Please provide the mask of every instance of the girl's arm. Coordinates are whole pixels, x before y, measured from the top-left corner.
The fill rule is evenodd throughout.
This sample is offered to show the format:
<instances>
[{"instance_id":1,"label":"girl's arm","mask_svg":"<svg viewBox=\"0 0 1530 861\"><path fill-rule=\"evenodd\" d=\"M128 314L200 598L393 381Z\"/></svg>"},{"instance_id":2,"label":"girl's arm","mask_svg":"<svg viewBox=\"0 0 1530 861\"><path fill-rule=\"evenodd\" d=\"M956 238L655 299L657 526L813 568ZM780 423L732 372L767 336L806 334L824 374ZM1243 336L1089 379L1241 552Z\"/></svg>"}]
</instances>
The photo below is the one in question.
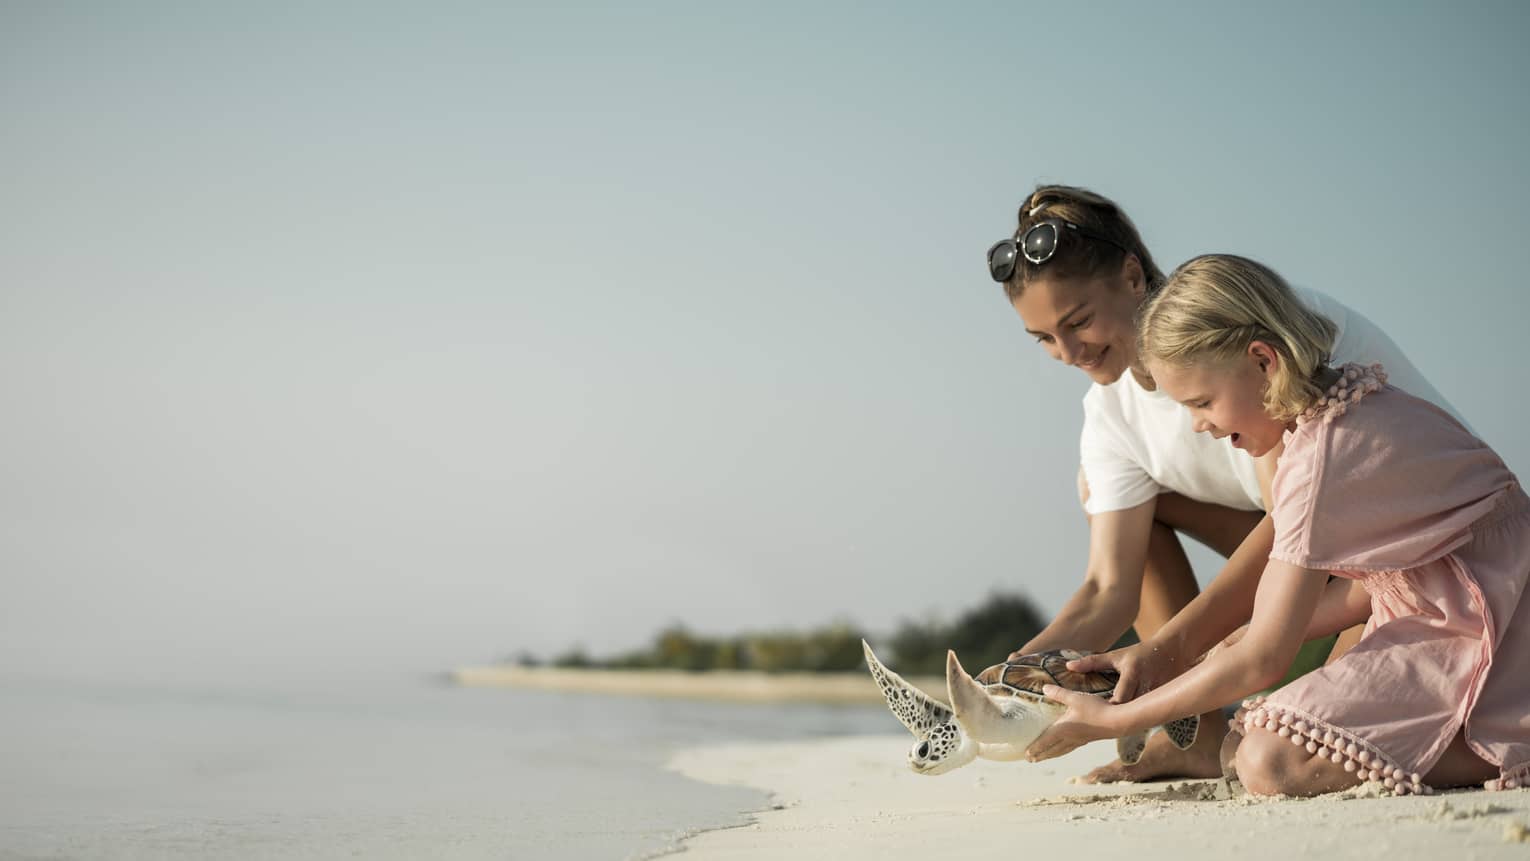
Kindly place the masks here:
<instances>
[{"instance_id":1,"label":"girl's arm","mask_svg":"<svg viewBox=\"0 0 1530 861\"><path fill-rule=\"evenodd\" d=\"M1100 651L1110 648L1135 621L1139 606L1148 545L1156 508L1156 499L1131 508L1094 515L1090 519L1090 546L1088 567L1083 583L1049 625L1019 650L1016 655L1057 648Z\"/></svg>"},{"instance_id":2,"label":"girl's arm","mask_svg":"<svg viewBox=\"0 0 1530 861\"><path fill-rule=\"evenodd\" d=\"M1266 515L1245 539L1210 585L1168 622L1150 639L1116 651L1088 656L1068 663L1069 669L1080 671L1115 670L1120 676L1113 699L1117 703L1129 701L1141 693L1163 684L1183 672L1201 656L1246 622L1253 610L1255 596L1274 541L1274 527L1270 517Z\"/></svg>"},{"instance_id":3,"label":"girl's arm","mask_svg":"<svg viewBox=\"0 0 1530 861\"><path fill-rule=\"evenodd\" d=\"M1287 671L1302 643L1326 586L1326 572L1308 570L1283 561L1271 560L1260 580L1248 633L1238 642L1167 685L1123 707L1129 713L1121 717L1128 725L1145 729L1187 715L1204 713L1278 682Z\"/></svg>"},{"instance_id":4,"label":"girl's arm","mask_svg":"<svg viewBox=\"0 0 1530 861\"><path fill-rule=\"evenodd\" d=\"M1187 666L1249 620L1255 605L1256 596L1274 544L1274 525L1271 517L1267 514L1247 536L1216 577L1202 592L1160 629L1149 646L1177 659Z\"/></svg>"},{"instance_id":5,"label":"girl's arm","mask_svg":"<svg viewBox=\"0 0 1530 861\"><path fill-rule=\"evenodd\" d=\"M1335 578L1329 581L1306 632L1305 639L1310 640L1331 635L1367 621L1371 613L1370 597L1358 580Z\"/></svg>"},{"instance_id":6,"label":"girl's arm","mask_svg":"<svg viewBox=\"0 0 1530 861\"><path fill-rule=\"evenodd\" d=\"M1317 572L1272 559L1260 579L1249 633L1237 642L1170 682L1123 705L1113 705L1094 696L1048 686L1044 694L1069 708L1028 750L1032 759L1045 759L1065 753L1086 742L1141 731L1187 715L1202 714L1275 683L1283 676L1301 645L1326 584L1326 572Z\"/></svg>"},{"instance_id":7,"label":"girl's arm","mask_svg":"<svg viewBox=\"0 0 1530 861\"><path fill-rule=\"evenodd\" d=\"M1249 620L1253 607L1255 594L1274 542L1274 520L1267 514L1243 541L1211 584L1147 641L1110 653L1092 656L1069 663L1070 669L1081 671L1113 669L1121 675L1112 701L1124 702L1176 676ZM1271 509L1273 479L1284 447L1283 442L1256 461L1255 467L1266 511Z\"/></svg>"},{"instance_id":8,"label":"girl's arm","mask_svg":"<svg viewBox=\"0 0 1530 861\"><path fill-rule=\"evenodd\" d=\"M1158 633L1154 645L1184 661L1192 661L1208 651L1250 619L1260 578L1266 567L1274 541L1274 520L1267 514L1239 546L1212 584ZM1273 503L1272 485L1284 447L1283 441L1254 461L1265 512L1271 511Z\"/></svg>"}]
</instances>

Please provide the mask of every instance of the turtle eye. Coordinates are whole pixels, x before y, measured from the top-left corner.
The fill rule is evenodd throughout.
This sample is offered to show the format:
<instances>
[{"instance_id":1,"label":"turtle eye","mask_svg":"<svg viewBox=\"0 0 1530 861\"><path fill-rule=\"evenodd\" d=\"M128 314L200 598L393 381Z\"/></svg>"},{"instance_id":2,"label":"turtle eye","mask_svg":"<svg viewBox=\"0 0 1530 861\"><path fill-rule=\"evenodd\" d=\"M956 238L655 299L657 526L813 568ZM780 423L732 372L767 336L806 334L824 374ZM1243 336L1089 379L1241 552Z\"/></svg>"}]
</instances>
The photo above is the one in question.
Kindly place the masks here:
<instances>
[{"instance_id":1,"label":"turtle eye","mask_svg":"<svg viewBox=\"0 0 1530 861\"><path fill-rule=\"evenodd\" d=\"M928 742L926 741L920 744L916 751L916 756L920 758L926 758L929 754L930 747Z\"/></svg>"}]
</instances>

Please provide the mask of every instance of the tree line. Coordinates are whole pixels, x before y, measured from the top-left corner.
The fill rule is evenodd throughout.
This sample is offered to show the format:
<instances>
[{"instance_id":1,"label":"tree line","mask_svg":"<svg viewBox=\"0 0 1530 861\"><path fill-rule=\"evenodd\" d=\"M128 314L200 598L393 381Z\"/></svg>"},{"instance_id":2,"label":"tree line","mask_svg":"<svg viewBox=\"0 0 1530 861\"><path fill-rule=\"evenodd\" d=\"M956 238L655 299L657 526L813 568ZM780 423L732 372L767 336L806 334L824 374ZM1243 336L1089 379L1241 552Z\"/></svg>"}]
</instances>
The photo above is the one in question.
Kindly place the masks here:
<instances>
[{"instance_id":1,"label":"tree line","mask_svg":"<svg viewBox=\"0 0 1530 861\"><path fill-rule=\"evenodd\" d=\"M662 629L645 648L603 658L595 658L578 646L545 662L526 653L516 657L514 663L578 668L704 670L752 670L770 672L810 672L853 671L865 668L860 641L865 637L877 650L880 657L900 673L943 675L947 649L955 649L968 667L982 667L997 662L1032 638L1045 626L1045 619L1026 595L997 591L949 622L934 618L902 620L887 638L868 636L867 632L849 621L839 621L808 631L777 631L717 637L699 634L678 623Z\"/></svg>"}]
</instances>

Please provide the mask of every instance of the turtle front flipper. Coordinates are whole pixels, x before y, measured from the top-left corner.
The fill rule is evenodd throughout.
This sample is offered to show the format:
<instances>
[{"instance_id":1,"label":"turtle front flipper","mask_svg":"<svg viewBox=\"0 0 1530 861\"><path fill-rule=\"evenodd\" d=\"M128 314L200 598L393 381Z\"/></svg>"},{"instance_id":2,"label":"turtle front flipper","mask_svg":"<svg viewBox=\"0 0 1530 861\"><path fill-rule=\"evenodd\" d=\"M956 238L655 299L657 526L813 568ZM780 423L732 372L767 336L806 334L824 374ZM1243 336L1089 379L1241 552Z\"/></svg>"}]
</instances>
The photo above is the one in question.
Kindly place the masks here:
<instances>
[{"instance_id":1,"label":"turtle front flipper","mask_svg":"<svg viewBox=\"0 0 1530 861\"><path fill-rule=\"evenodd\" d=\"M1117 745L1118 757L1124 765L1134 765L1139 761L1146 747L1147 733L1137 733L1117 738Z\"/></svg>"},{"instance_id":2,"label":"turtle front flipper","mask_svg":"<svg viewBox=\"0 0 1530 861\"><path fill-rule=\"evenodd\" d=\"M894 716L918 739L928 739L935 728L952 721L953 713L950 708L929 696L880 663L869 645L863 638L863 648L866 660L872 676L885 698Z\"/></svg>"},{"instance_id":3,"label":"turtle front flipper","mask_svg":"<svg viewBox=\"0 0 1530 861\"><path fill-rule=\"evenodd\" d=\"M1171 721L1163 725L1162 729L1176 747L1181 750L1185 750L1192 746L1198 735L1200 717L1196 715Z\"/></svg>"}]
</instances>

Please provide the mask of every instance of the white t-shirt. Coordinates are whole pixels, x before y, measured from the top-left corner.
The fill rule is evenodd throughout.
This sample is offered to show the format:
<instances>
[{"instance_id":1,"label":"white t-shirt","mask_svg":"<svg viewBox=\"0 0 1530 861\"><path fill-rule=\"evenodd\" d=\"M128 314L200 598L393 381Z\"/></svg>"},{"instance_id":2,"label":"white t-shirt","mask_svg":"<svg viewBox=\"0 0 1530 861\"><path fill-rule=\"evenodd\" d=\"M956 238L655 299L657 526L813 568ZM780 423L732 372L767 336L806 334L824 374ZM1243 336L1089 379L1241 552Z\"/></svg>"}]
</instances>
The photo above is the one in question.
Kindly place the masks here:
<instances>
[{"instance_id":1,"label":"white t-shirt","mask_svg":"<svg viewBox=\"0 0 1530 861\"><path fill-rule=\"evenodd\" d=\"M1080 444L1081 464L1090 495L1084 507L1091 514L1127 509L1142 504L1163 492L1174 491L1193 499L1241 510L1264 509L1253 457L1231 445L1231 440L1193 431L1190 412L1161 391L1146 391L1129 370L1111 385L1092 385L1083 399L1085 418ZM1330 319L1339 329L1330 363L1335 366L1350 362L1383 364L1390 384L1437 405L1459 418L1454 409L1427 381L1390 338L1364 316L1320 292L1292 288L1305 305Z\"/></svg>"}]
</instances>

